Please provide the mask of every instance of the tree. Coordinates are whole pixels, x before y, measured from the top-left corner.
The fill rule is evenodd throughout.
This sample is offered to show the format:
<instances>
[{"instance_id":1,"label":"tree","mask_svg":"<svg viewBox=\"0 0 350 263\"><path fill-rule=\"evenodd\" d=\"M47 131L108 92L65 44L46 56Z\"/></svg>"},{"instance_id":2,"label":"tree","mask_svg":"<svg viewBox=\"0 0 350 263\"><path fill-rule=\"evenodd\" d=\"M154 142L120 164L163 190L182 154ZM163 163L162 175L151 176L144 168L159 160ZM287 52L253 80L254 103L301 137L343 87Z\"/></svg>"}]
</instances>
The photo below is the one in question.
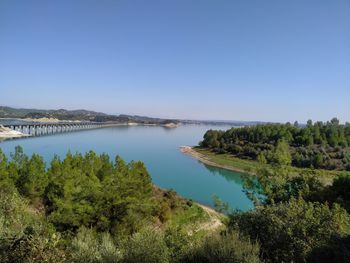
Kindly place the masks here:
<instances>
[{"instance_id":1,"label":"tree","mask_svg":"<svg viewBox=\"0 0 350 263\"><path fill-rule=\"evenodd\" d=\"M281 141L278 141L276 148L273 155L273 163L279 165L283 165L287 166L291 164L291 155L289 150L289 146L287 142L283 140L279 140Z\"/></svg>"},{"instance_id":2,"label":"tree","mask_svg":"<svg viewBox=\"0 0 350 263\"><path fill-rule=\"evenodd\" d=\"M239 214L231 214L229 227L234 229L238 227L242 233L248 235L253 240L257 240L261 245L261 252L267 262L305 262L308 257L313 250L321 246L328 244L334 236L344 237L350 234L350 215L336 203L332 208L325 204L306 202L302 199L296 199L292 198L289 202L258 207L254 210Z\"/></svg>"},{"instance_id":3,"label":"tree","mask_svg":"<svg viewBox=\"0 0 350 263\"><path fill-rule=\"evenodd\" d=\"M8 162L6 157L0 148L0 188L5 188L3 189L10 188L15 189L15 182L10 178L8 168Z\"/></svg>"},{"instance_id":4,"label":"tree","mask_svg":"<svg viewBox=\"0 0 350 263\"><path fill-rule=\"evenodd\" d=\"M341 175L334 179L333 183L330 187L329 185L327 200L328 202L333 203L335 202L339 204L343 207L350 213L350 176L345 174Z\"/></svg>"},{"instance_id":5,"label":"tree","mask_svg":"<svg viewBox=\"0 0 350 263\"><path fill-rule=\"evenodd\" d=\"M266 164L267 162L265 155L261 152L258 154L257 161L261 164Z\"/></svg>"},{"instance_id":6,"label":"tree","mask_svg":"<svg viewBox=\"0 0 350 263\"><path fill-rule=\"evenodd\" d=\"M45 164L42 157L34 153L28 162L22 169L21 175L19 179L20 188L20 192L25 195L32 199L37 198L42 196L48 183L48 177L45 170Z\"/></svg>"},{"instance_id":7,"label":"tree","mask_svg":"<svg viewBox=\"0 0 350 263\"><path fill-rule=\"evenodd\" d=\"M343 159L343 154L334 154L334 152L339 152L350 153L348 146L350 143L350 126L348 123L344 125L340 124L338 119L333 119L327 123L319 122L313 123L310 119L306 126L300 127L298 123L291 125L290 123L282 124L267 124L237 128L232 128L225 131L209 130L203 135L203 140L200 144L201 147L207 148L218 153L230 153L239 158L257 160L260 153L264 153L268 163L275 163L277 159L271 157L269 153L274 150L280 141L285 141L289 146L293 165L298 167L319 168L332 170L336 169L341 170L347 169L347 159Z\"/></svg>"}]
</instances>

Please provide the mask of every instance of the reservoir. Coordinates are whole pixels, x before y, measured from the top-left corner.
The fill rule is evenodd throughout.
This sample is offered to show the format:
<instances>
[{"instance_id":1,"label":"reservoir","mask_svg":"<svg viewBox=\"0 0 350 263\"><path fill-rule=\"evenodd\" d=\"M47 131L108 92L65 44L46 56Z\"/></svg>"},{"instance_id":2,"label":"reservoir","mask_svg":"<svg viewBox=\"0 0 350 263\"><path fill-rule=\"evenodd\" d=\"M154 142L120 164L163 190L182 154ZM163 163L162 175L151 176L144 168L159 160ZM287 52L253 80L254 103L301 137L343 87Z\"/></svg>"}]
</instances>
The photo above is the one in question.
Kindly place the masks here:
<instances>
[{"instance_id":1,"label":"reservoir","mask_svg":"<svg viewBox=\"0 0 350 263\"><path fill-rule=\"evenodd\" d=\"M55 154L63 158L68 151L84 153L90 150L100 153L107 153L113 161L116 155L120 155L125 161L140 160L144 162L152 178L153 183L162 188L173 189L181 195L208 206L213 206L213 195L218 196L222 201L226 202L234 209L247 210L253 207L252 202L248 199L243 191L243 185L242 178L247 175L218 168L209 167L190 157L181 153L179 149L180 145L197 145L202 138L204 133L209 129L218 129L227 130L230 126L187 125L183 125L173 129L157 126L121 126L57 134L46 136L9 140L0 142L0 148L9 156L13 152L16 145L21 145L25 153L29 155L36 153L44 157L48 164Z\"/></svg>"}]
</instances>

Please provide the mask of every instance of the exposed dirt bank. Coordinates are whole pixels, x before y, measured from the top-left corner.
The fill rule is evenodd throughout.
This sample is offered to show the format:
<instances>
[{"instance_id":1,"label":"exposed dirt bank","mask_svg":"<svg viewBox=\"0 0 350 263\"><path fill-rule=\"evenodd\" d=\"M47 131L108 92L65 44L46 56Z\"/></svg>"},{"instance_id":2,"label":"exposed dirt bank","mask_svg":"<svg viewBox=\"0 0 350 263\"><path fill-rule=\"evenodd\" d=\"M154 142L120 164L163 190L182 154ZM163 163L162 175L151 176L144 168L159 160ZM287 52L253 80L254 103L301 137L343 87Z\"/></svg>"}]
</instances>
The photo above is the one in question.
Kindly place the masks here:
<instances>
[{"instance_id":1,"label":"exposed dirt bank","mask_svg":"<svg viewBox=\"0 0 350 263\"><path fill-rule=\"evenodd\" d=\"M45 118L32 118L18 119L20 120L30 122L48 123L52 123L65 122L70 122L74 123L76 122L78 123L82 121L76 120L60 120L56 118L49 118L43 117Z\"/></svg>"},{"instance_id":2,"label":"exposed dirt bank","mask_svg":"<svg viewBox=\"0 0 350 263\"><path fill-rule=\"evenodd\" d=\"M245 173L247 173L248 172L241 169L230 166L224 165L219 164L212 161L206 156L194 150L192 147L188 146L180 146L180 150L181 152L190 156L207 165L224 169L236 172Z\"/></svg>"},{"instance_id":3,"label":"exposed dirt bank","mask_svg":"<svg viewBox=\"0 0 350 263\"><path fill-rule=\"evenodd\" d=\"M12 130L10 128L4 127L1 125L0 126L0 138L13 138L24 137L29 136L28 134L24 134L18 131Z\"/></svg>"},{"instance_id":4,"label":"exposed dirt bank","mask_svg":"<svg viewBox=\"0 0 350 263\"><path fill-rule=\"evenodd\" d=\"M196 231L205 230L210 232L215 231L222 227L224 227L222 220L223 215L219 213L213 209L209 207L196 203L199 206L207 213L210 219L209 221L204 223L200 224Z\"/></svg>"}]
</instances>

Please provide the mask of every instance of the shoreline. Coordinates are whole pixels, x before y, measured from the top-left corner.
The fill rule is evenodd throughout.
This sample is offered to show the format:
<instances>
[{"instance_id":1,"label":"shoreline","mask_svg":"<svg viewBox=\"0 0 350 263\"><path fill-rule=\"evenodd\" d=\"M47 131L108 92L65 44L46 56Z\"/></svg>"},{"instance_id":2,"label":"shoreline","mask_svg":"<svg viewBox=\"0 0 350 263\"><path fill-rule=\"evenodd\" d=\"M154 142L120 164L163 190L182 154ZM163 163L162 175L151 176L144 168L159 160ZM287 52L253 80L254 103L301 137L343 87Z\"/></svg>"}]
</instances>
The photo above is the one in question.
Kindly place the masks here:
<instances>
[{"instance_id":1,"label":"shoreline","mask_svg":"<svg viewBox=\"0 0 350 263\"><path fill-rule=\"evenodd\" d=\"M18 131L12 130L9 128L3 127L1 124L0 127L0 139L4 139L19 138L29 137L30 136L29 134L25 134Z\"/></svg>"},{"instance_id":2,"label":"shoreline","mask_svg":"<svg viewBox=\"0 0 350 263\"><path fill-rule=\"evenodd\" d=\"M18 131L13 130L9 129L11 128L3 127L0 122L0 141L4 140L13 139L27 138L32 137L36 137L29 134L25 134ZM124 123L116 123L104 126L103 128L118 126L132 127L135 126L148 126L157 127L170 128L174 128L178 127L178 125L169 127L162 124L144 123L140 123L126 122ZM0 120L3 119L17 119L24 122L29 122L32 120L36 122L44 124L47 123L47 120L32 119L4 118L0 118ZM66 122L77 123L82 122L80 121L68 121ZM51 122L49 123L57 123L61 122L56 120ZM22 124L25 125L27 124Z\"/></svg>"},{"instance_id":3,"label":"shoreline","mask_svg":"<svg viewBox=\"0 0 350 263\"><path fill-rule=\"evenodd\" d=\"M219 164L208 159L208 157L194 150L193 147L184 145L186 146L180 146L180 151L184 154L188 155L206 165L210 166L227 170L235 172L237 172L245 174L253 174L249 172L242 169L236 168L231 166L223 165Z\"/></svg>"},{"instance_id":4,"label":"shoreline","mask_svg":"<svg viewBox=\"0 0 350 263\"><path fill-rule=\"evenodd\" d=\"M187 198L181 195L177 192L175 191L176 192L176 196L181 199L187 200L191 200L192 202L208 212L215 214L224 216L225 215L217 211L212 207L211 206L200 203L189 198ZM170 188L162 188L157 185L153 183L152 183L154 192L155 191L165 192L173 189Z\"/></svg>"},{"instance_id":5,"label":"shoreline","mask_svg":"<svg viewBox=\"0 0 350 263\"><path fill-rule=\"evenodd\" d=\"M208 232L216 231L225 226L224 221L227 216L215 210L214 208L207 205L202 204L198 202L185 197L184 197L177 192L175 190L176 194L176 198L186 201L191 200L193 203L193 205L198 206L201 210L202 208L203 212L207 214L208 218L208 219L203 222L200 222L196 229L190 231L191 233L200 231L201 230L210 231ZM155 194L155 197L157 192L165 193L165 192L171 190L169 189L162 188L154 184L153 185L153 190Z\"/></svg>"}]
</instances>

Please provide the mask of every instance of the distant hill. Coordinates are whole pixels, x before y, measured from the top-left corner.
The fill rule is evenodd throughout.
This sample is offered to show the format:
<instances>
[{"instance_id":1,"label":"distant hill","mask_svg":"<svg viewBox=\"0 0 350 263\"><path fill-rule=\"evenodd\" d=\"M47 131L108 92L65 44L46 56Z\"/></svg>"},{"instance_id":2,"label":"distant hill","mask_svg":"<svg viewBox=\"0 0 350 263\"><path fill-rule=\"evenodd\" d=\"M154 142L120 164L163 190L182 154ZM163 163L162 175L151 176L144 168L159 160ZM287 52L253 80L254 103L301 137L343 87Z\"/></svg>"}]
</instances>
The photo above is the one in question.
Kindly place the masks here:
<instances>
[{"instance_id":1,"label":"distant hill","mask_svg":"<svg viewBox=\"0 0 350 263\"><path fill-rule=\"evenodd\" d=\"M55 118L61 120L78 120L83 121L106 122L130 122L152 124L166 124L171 122L174 123L178 123L178 120L172 120L157 118L153 118L144 116L120 115L112 115L100 112L91 111L82 109L76 110L69 110L63 109L53 110L31 109L15 108L4 106L0 106L0 118L18 118L22 119L27 118L35 119L42 118Z\"/></svg>"},{"instance_id":2,"label":"distant hill","mask_svg":"<svg viewBox=\"0 0 350 263\"><path fill-rule=\"evenodd\" d=\"M30 109L18 108L14 108L6 106L0 106L0 118L17 118L21 119L28 118L32 119L47 118L55 118L61 120L78 120L83 121L106 122L121 122L119 123L130 122L148 124L156 124L163 125L171 123L178 124L178 123L187 124L221 125L242 126L252 126L258 124L262 124L263 122L254 121L249 122L243 121L233 121L211 120L190 120L170 119L149 117L145 116L121 114L119 115L113 115L100 112L91 111L83 109L73 110L60 109L56 110Z\"/></svg>"}]
</instances>

